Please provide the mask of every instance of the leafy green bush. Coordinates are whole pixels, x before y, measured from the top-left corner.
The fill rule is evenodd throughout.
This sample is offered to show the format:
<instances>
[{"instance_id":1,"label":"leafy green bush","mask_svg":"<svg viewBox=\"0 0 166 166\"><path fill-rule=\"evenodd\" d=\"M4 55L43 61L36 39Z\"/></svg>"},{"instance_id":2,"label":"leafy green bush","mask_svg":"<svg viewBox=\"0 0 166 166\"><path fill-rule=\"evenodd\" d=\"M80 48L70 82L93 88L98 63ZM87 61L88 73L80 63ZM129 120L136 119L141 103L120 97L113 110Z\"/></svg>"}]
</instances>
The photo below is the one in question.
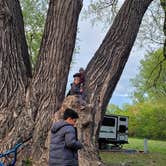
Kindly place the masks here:
<instances>
[{"instance_id":1,"label":"leafy green bush","mask_svg":"<svg viewBox=\"0 0 166 166\"><path fill-rule=\"evenodd\" d=\"M158 101L154 102L138 103L134 105L127 105L122 109L116 108L118 109L114 109L114 113L109 110L108 109L107 113L119 114L129 116L129 136L136 137L144 138L144 137L152 139L159 139L161 140L166 139L166 104L163 102L156 102Z\"/></svg>"}]
</instances>

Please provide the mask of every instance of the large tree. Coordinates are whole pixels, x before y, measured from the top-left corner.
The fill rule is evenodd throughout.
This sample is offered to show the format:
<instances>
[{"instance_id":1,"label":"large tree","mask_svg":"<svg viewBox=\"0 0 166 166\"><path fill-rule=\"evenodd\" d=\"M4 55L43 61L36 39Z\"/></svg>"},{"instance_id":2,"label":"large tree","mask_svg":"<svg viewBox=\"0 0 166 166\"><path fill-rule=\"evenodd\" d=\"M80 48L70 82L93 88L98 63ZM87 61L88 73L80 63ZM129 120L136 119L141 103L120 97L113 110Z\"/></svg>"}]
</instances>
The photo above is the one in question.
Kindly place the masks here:
<instances>
[{"instance_id":1,"label":"large tree","mask_svg":"<svg viewBox=\"0 0 166 166\"><path fill-rule=\"evenodd\" d=\"M23 21L19 1L17 0L1 0L0 5L0 88L0 146L2 150L6 148L21 137L24 138L31 134L33 135L32 143L30 147L30 153L33 157L33 161L40 161L37 165L45 165L41 157L42 154L48 152L46 148L45 144L52 121L51 120L55 112L59 110L64 99L67 80L75 43L78 19L82 6L83 0L50 0L43 36L36 67L34 73L32 73L24 31ZM100 165L98 155L95 146L97 135L101 120L105 112L106 108L127 61L132 47L136 38L141 22L145 12L152 1L152 0L126 0L114 20L102 43L89 63L86 69L86 77L85 90L87 94L86 102L91 106L86 111L91 113L93 122L81 130L86 136L86 142L85 147L80 155L80 165Z\"/></svg>"}]
</instances>

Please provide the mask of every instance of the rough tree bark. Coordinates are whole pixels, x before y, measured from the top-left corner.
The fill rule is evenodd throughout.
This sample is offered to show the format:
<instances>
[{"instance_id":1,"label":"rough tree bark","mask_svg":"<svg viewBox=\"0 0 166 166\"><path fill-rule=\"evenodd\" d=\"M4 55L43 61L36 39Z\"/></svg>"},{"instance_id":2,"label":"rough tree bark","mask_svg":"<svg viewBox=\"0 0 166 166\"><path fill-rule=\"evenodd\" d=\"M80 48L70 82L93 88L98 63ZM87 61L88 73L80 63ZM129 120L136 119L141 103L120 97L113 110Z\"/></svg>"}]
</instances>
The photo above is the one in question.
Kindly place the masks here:
<instances>
[{"instance_id":1,"label":"rough tree bark","mask_svg":"<svg viewBox=\"0 0 166 166\"><path fill-rule=\"evenodd\" d=\"M5 149L11 142L16 142L20 137L24 138L31 134L33 135L32 148L32 154L35 159L39 158L44 148L44 143L47 135L50 128L52 116L54 112L58 109L62 102L64 97L67 81L68 74L75 44L76 35L77 29L78 18L80 11L82 7L82 0L50 0L45 29L39 54L40 55L38 61L33 78L29 84L22 79L26 79L26 74L23 69L27 67L22 66L20 69L15 66L14 62L8 62L3 58L2 64L12 66L16 68L15 73L11 73L11 76L22 83L23 88L19 90L15 88L15 87L9 79L8 83L13 85L9 88L3 88L7 91L6 95L3 93L2 103L4 103L6 98L5 97L11 95L14 99L18 92L19 101L23 103L20 104L15 102L18 101L13 99L12 103L16 105L17 109L12 106L13 110L7 107L3 106L6 110L6 111L3 115L7 117L16 110L19 109L20 110L19 115L16 122L14 124L10 119L11 128L8 128L8 124L5 118L1 116L0 124L3 125L0 131L4 131L4 125L9 130L2 135L4 135L2 140L0 140L0 144L1 150ZM13 17L17 22L10 22L9 32L2 28L2 33L6 33L10 38L12 35L17 36L21 36L20 32L19 27L16 27L13 31L12 26L18 25L17 21L22 20L20 6L17 0L9 1L11 0L6 1L4 0L2 4L4 4L8 7L6 12L13 14ZM20 57L23 53L19 49L11 47L17 52L20 53ZM18 57L15 58L16 62L21 63L21 61ZM14 15L13 9L18 9L17 14ZM19 24L23 30L23 22L19 22ZM1 20L3 24L5 24L6 14L3 21ZM0 7L3 12L4 8L5 10L4 5ZM23 44L19 41L16 41L16 44ZM6 41L3 41L2 45L7 44ZM27 58L28 56L27 49L23 54L27 53ZM6 85L5 79L2 84ZM4 52L7 52L8 48L5 49ZM6 70L4 66L1 70ZM15 90L13 94L11 94L12 90ZM18 33L15 34L15 29ZM26 61L25 56L23 60ZM22 96L19 92L23 93ZM24 87L24 81L26 84ZM8 100L6 104L9 104ZM15 117L12 114L11 117ZM11 137L8 137L10 133ZM16 77L18 74L19 78ZM20 48L24 48L23 46ZM25 43L25 37L24 40Z\"/></svg>"},{"instance_id":2,"label":"rough tree bark","mask_svg":"<svg viewBox=\"0 0 166 166\"><path fill-rule=\"evenodd\" d=\"M21 136L25 137L31 133L33 134L32 149L31 153L34 160L42 161L35 165L46 165L41 158L41 154L48 152L47 145L45 143L51 123L52 116L60 107L63 101L72 54L74 47L79 13L82 5L82 0L50 0L46 24L36 69L32 80L28 85L28 79L31 74L31 70L28 59L25 37L23 37L19 40L15 40L15 48L12 41L9 43L10 49L5 47L12 36L18 37L23 36L23 22L19 23L8 21L6 22L8 15L2 13L12 13L12 16L16 22L20 15L22 21L19 6L17 6L18 12L15 16L14 11L13 4L18 4L18 0L1 0L0 13L0 30L3 41L0 46L3 48L0 52L8 58L13 55L15 61L5 61L1 55L0 64L0 73L1 71L0 79L1 87L6 86L2 92L0 115L0 125L3 125L0 131L4 134L1 137L0 145L2 148L5 142L10 143L14 140L16 140ZM80 121L78 125L80 126L79 138L85 142L85 148L80 153L80 166L94 166L101 165L96 146L96 136L98 132L99 126L109 100L119 79L128 58L139 29L143 15L150 4L153 0L126 0L119 12L113 24L99 48L90 62L86 70L86 79L87 105L83 110L88 112L90 117L88 123ZM10 127L3 127L9 124L2 121L5 117L14 119L15 112L19 112L15 121L11 121ZM78 110L83 118L85 115L79 106ZM7 70L12 73L7 80ZM10 53L6 54L9 50L15 51L14 54ZM13 26L19 26L14 30L13 32ZM8 35L8 40L3 39ZM10 67L14 68L11 71ZM5 4L7 7L3 8ZM71 99L74 101L78 99ZM16 33L21 29L18 34ZM25 51L22 52L24 47Z\"/></svg>"},{"instance_id":3,"label":"rough tree bark","mask_svg":"<svg viewBox=\"0 0 166 166\"><path fill-rule=\"evenodd\" d=\"M30 79L32 75L30 62L28 54L27 44L25 39L25 35L23 25L23 21L18 1L8 0L1 0L0 3L0 139L4 139L5 136L10 133L22 110L25 106L25 96L27 87Z\"/></svg>"}]
</instances>

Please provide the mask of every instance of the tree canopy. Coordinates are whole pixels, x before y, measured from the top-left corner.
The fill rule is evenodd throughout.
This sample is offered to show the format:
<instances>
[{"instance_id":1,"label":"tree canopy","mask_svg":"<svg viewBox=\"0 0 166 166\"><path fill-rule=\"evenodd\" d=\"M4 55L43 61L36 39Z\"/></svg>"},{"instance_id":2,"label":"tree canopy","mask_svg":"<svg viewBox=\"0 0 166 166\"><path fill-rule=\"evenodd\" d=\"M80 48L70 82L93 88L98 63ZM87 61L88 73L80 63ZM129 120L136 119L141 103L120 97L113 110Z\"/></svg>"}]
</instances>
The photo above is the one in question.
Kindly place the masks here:
<instances>
[{"instance_id":1,"label":"tree canopy","mask_svg":"<svg viewBox=\"0 0 166 166\"><path fill-rule=\"evenodd\" d=\"M36 63L38 54L40 47L42 36L44 30L44 26L46 17L47 7L48 9L48 4L47 0L20 0L20 4L21 4L24 21L24 25L26 38L28 46L28 49L31 59L33 69Z\"/></svg>"},{"instance_id":2,"label":"tree canopy","mask_svg":"<svg viewBox=\"0 0 166 166\"><path fill-rule=\"evenodd\" d=\"M135 88L133 100L139 102L146 100L150 100L161 98L165 98L166 100L166 61L163 55L163 50L161 49L158 50L145 55L145 59L141 60L141 64L139 73L136 75L135 79L132 80L132 83Z\"/></svg>"},{"instance_id":3,"label":"tree canopy","mask_svg":"<svg viewBox=\"0 0 166 166\"><path fill-rule=\"evenodd\" d=\"M162 45L164 44L165 36L163 32L163 25L165 17L165 15L164 6L162 10L161 5L163 1L157 0L153 1L146 12L141 24L136 43L137 47L143 47L147 50L151 51L163 46ZM106 1L108 0L91 0L89 5L88 6L84 11L83 18L88 19L86 18L91 19L92 25L102 23L104 28L107 28L113 22L114 18L116 15L122 4L122 1L118 0Z\"/></svg>"},{"instance_id":4,"label":"tree canopy","mask_svg":"<svg viewBox=\"0 0 166 166\"><path fill-rule=\"evenodd\" d=\"M165 102L158 99L159 100L151 101L147 101L142 103L138 103L131 105L126 105L121 108L121 109L116 106L114 106L110 105L107 111L107 114L113 114L120 115L124 115L129 117L129 136L132 137L145 138L154 139L158 139L165 140L166 138L166 131L165 127L166 123L166 106ZM112 108L112 107L114 107L113 111Z\"/></svg>"}]
</instances>

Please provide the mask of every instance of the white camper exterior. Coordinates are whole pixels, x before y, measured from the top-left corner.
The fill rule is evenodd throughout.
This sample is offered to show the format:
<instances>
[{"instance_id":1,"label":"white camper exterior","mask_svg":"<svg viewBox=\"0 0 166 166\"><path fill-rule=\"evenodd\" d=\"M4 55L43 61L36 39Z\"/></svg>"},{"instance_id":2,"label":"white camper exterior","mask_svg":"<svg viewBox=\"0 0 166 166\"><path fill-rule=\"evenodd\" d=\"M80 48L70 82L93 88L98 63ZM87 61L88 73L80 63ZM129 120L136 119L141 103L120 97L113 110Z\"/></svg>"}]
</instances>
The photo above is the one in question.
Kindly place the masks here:
<instances>
[{"instance_id":1,"label":"white camper exterior","mask_svg":"<svg viewBox=\"0 0 166 166\"><path fill-rule=\"evenodd\" d=\"M99 134L99 141L98 139L99 144L99 148L101 148L102 145L111 144L118 146L121 146L123 144L128 143L128 118L127 116L115 115L105 115L103 120L102 123Z\"/></svg>"}]
</instances>

